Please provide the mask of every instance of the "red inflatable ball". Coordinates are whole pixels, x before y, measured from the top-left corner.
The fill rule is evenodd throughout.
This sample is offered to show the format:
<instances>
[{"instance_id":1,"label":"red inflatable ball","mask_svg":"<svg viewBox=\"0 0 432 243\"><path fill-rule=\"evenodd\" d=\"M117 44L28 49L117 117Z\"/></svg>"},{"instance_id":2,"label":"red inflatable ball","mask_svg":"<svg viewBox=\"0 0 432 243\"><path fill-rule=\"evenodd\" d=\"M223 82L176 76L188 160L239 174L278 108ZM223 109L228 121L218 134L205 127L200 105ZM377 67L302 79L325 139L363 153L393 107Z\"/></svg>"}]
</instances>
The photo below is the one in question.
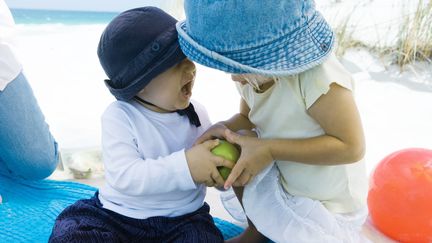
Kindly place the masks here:
<instances>
[{"instance_id":1,"label":"red inflatable ball","mask_svg":"<svg viewBox=\"0 0 432 243\"><path fill-rule=\"evenodd\" d=\"M395 152L389 155L382 160L375 169L371 176L368 197L368 205L371 218L376 228L386 235L398 241L403 242L428 243L432 242L432 150L416 148L412 148Z\"/></svg>"}]
</instances>

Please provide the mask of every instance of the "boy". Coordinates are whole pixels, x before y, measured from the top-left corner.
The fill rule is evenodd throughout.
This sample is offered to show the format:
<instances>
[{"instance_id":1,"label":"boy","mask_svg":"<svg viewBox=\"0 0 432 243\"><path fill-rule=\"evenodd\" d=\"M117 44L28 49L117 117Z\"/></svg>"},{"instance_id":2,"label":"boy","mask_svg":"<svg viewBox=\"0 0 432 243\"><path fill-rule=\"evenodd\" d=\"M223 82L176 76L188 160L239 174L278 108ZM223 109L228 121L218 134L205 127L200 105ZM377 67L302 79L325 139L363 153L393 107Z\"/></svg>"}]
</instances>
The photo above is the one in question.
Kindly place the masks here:
<instances>
[{"instance_id":1,"label":"boy","mask_svg":"<svg viewBox=\"0 0 432 243\"><path fill-rule=\"evenodd\" d=\"M98 49L99 60L109 79L104 82L117 100L108 107L102 117L102 144L107 183L93 198L79 201L67 208L58 216L49 242L56 242L77 240L87 241L98 240L105 242L223 242L222 235L215 225L209 211L209 207L204 201L206 186L221 186L224 182L216 167L225 166L232 168L233 163L211 154L210 150L218 144L217 139L192 147L195 140L211 125L204 108L195 102L195 108L190 102L195 75L195 65L186 58L179 47L175 26L176 20L158 8L152 7L145 7L126 11L117 16L107 27L101 37Z\"/></svg>"}]
</instances>

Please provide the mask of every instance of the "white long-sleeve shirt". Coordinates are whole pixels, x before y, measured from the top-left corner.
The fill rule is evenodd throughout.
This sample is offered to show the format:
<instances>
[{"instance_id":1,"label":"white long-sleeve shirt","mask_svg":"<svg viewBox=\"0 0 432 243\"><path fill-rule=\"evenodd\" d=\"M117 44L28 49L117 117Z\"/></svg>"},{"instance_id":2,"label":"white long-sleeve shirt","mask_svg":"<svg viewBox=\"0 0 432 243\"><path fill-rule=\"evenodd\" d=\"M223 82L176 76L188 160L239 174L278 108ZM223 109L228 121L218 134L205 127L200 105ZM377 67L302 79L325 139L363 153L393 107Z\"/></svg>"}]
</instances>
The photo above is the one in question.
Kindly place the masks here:
<instances>
[{"instance_id":1,"label":"white long-sleeve shirt","mask_svg":"<svg viewBox=\"0 0 432 243\"><path fill-rule=\"evenodd\" d=\"M174 217L195 211L203 205L206 189L205 185L194 183L185 156L185 150L191 147L197 137L201 135L210 125L210 121L204 107L196 102L193 103L202 125L198 128L191 124L186 116L181 116L177 113L157 113L146 108L134 101L129 102L115 101L107 108L102 117L102 144L106 184L99 192L99 198L104 208L132 218L143 219L155 216L161 216Z\"/></svg>"},{"instance_id":2,"label":"white long-sleeve shirt","mask_svg":"<svg viewBox=\"0 0 432 243\"><path fill-rule=\"evenodd\" d=\"M0 0L0 91L4 90L8 83L15 79L21 71L22 67L20 63L14 54L12 50L12 40L14 29L14 21L12 17L11 13L4 0Z\"/></svg>"}]
</instances>

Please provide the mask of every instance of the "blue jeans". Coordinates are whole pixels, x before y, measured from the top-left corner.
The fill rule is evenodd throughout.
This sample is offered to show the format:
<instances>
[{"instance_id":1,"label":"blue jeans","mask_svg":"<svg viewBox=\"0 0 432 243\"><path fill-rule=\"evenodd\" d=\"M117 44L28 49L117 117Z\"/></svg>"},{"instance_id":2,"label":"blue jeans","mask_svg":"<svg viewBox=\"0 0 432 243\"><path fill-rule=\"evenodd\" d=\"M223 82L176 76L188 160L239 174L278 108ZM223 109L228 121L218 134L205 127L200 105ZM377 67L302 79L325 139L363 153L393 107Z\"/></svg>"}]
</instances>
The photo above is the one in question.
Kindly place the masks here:
<instances>
[{"instance_id":1,"label":"blue jeans","mask_svg":"<svg viewBox=\"0 0 432 243\"><path fill-rule=\"evenodd\" d=\"M35 98L32 90L25 76L21 72L12 82L8 84L4 90L0 92L0 174L27 179L42 179L48 177L55 169L59 160L58 157L57 144L50 132L44 117Z\"/></svg>"}]
</instances>

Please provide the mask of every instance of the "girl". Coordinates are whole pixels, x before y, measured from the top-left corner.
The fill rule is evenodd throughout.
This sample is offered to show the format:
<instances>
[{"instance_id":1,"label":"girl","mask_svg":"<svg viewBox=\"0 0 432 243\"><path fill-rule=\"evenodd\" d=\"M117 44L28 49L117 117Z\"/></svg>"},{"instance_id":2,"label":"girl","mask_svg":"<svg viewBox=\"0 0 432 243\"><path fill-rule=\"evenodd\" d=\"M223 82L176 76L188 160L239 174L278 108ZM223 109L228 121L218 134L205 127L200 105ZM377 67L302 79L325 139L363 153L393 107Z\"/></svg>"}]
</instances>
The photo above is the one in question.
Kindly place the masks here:
<instances>
[{"instance_id":1,"label":"girl","mask_svg":"<svg viewBox=\"0 0 432 243\"><path fill-rule=\"evenodd\" d=\"M349 73L341 65L331 51L334 44L334 34L320 13L314 9L314 1L280 0L253 1L243 0L215 1L185 0L185 7L187 20L177 24L181 48L191 60L232 74L232 80L237 82L237 87L241 96L240 112L229 120L215 124L197 140L197 144L214 137L222 137L241 146L241 156L225 183L225 188L245 186L244 191L240 188L236 190L247 216L251 221L247 230L231 242L258 242L266 240L258 231L275 242L357 242L364 241L359 232L367 214L365 203L367 184L364 160L364 136L358 111L352 93L353 83ZM259 138L242 136L231 131L245 130L255 130Z\"/></svg>"}]
</instances>

